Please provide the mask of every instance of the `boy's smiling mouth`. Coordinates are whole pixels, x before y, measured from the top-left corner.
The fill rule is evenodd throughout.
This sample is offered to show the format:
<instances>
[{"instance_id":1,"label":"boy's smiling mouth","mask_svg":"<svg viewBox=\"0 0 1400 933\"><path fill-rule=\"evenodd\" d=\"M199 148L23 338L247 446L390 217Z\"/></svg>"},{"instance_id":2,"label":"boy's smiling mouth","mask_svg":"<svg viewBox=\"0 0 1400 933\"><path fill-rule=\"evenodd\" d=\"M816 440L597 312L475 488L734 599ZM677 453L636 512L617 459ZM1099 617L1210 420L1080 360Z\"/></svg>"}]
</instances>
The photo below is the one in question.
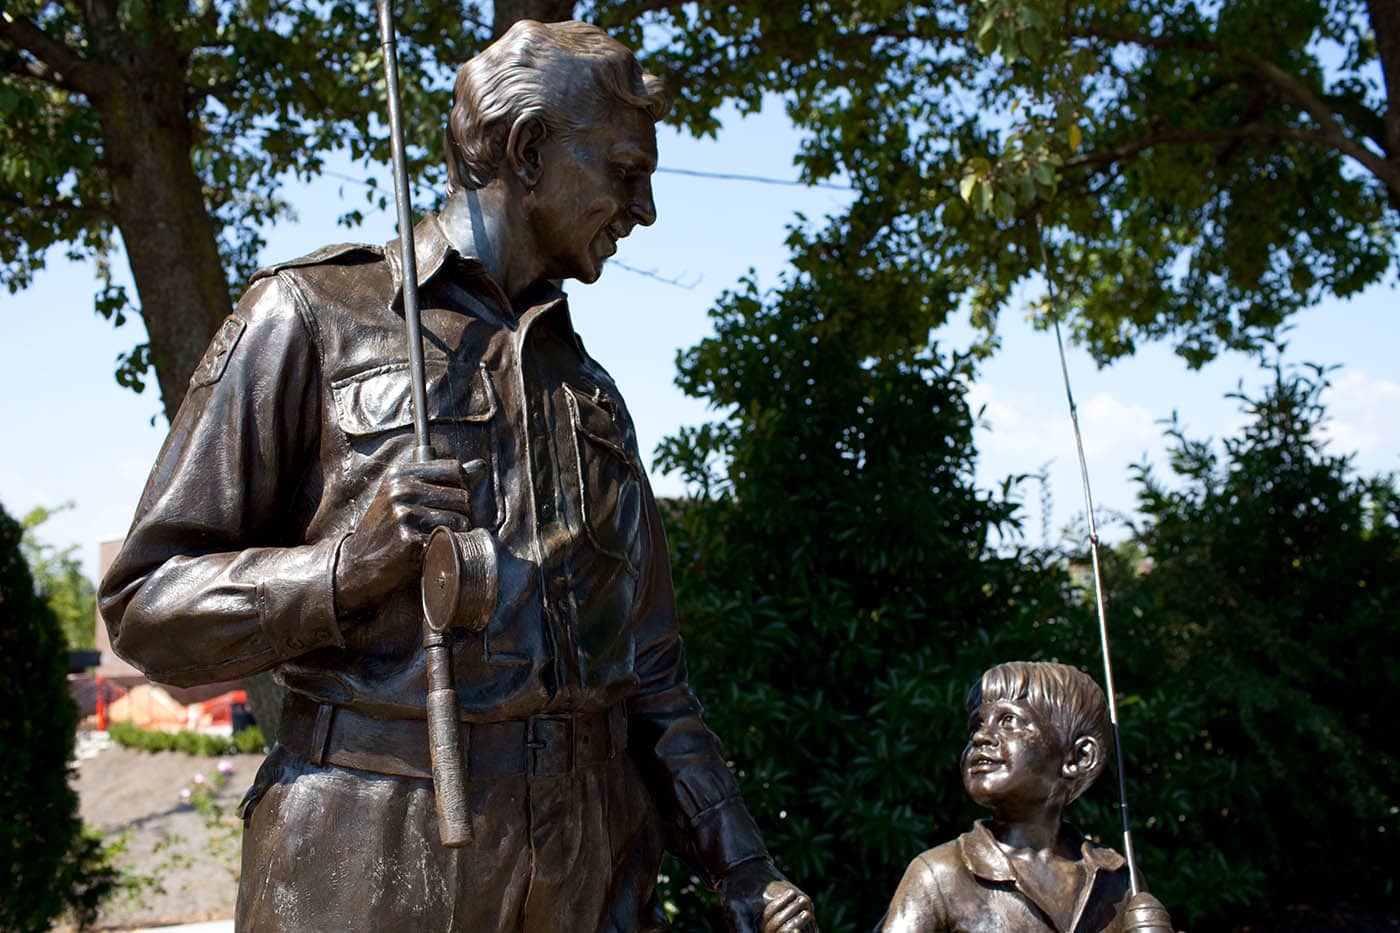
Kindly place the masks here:
<instances>
[{"instance_id":1,"label":"boy's smiling mouth","mask_svg":"<svg viewBox=\"0 0 1400 933\"><path fill-rule=\"evenodd\" d=\"M995 770L1003 766L1005 762L1000 758L979 752L969 757L967 764L968 771L972 773L984 773Z\"/></svg>"}]
</instances>

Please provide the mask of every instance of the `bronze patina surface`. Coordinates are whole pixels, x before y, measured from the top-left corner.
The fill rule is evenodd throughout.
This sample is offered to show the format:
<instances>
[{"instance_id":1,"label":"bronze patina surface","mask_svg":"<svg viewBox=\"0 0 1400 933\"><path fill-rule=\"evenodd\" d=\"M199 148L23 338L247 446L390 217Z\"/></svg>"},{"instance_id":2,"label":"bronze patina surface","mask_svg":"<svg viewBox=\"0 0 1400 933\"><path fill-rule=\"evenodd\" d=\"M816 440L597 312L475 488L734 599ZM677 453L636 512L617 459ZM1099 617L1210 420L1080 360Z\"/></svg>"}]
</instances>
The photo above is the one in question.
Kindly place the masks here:
<instances>
[{"instance_id":1,"label":"bronze patina surface","mask_svg":"<svg viewBox=\"0 0 1400 933\"><path fill-rule=\"evenodd\" d=\"M959 838L922 853L911 862L878 929L887 933L1085 933L1143 931L1170 933L1172 926L1164 908L1146 891L1131 897L1126 859L1111 849L1088 841L1062 817L1067 806L1089 788L1102 771L1113 741L1105 695L1091 677L1070 666L1049 662L1012 662L989 669L967 695L969 740L961 756L962 781L972 799L993 813Z\"/></svg>"},{"instance_id":2,"label":"bronze patina surface","mask_svg":"<svg viewBox=\"0 0 1400 933\"><path fill-rule=\"evenodd\" d=\"M814 930L811 902L775 869L687 680L663 532L627 409L613 381L576 336L560 280L594 281L622 238L657 219L650 181L657 159L654 125L668 107L664 91L623 46L586 24L522 22L459 71L448 128L449 193L440 213L423 218L414 232L427 380L427 422L435 459L415 463L399 250L369 246L334 246L259 273L210 348L174 421L122 551L101 586L101 605L118 652L161 681L189 685L273 669L291 691L283 734L248 796L238 924L244 930L630 931L666 929L655 888L663 849L676 851L717 888L734 930ZM440 527L457 534L467 556L455 565L450 536L436 545L428 579L429 633L449 647L471 839L450 849L438 837L428 736L421 563L426 541ZM470 562L493 548L486 571Z\"/></svg>"}]
</instances>

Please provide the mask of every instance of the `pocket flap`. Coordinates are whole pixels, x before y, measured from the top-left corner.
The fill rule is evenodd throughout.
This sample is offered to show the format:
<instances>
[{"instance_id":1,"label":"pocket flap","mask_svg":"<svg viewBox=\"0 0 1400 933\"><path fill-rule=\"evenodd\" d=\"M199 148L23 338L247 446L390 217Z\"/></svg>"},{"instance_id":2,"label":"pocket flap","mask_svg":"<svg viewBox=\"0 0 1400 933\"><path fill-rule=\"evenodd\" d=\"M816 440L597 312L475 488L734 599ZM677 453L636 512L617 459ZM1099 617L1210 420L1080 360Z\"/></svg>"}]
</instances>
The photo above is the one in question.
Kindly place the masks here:
<instances>
[{"instance_id":1,"label":"pocket flap","mask_svg":"<svg viewBox=\"0 0 1400 933\"><path fill-rule=\"evenodd\" d=\"M628 451L626 440L621 427L605 404L564 384L570 412L576 430L622 459L633 471L637 469Z\"/></svg>"},{"instance_id":2,"label":"pocket flap","mask_svg":"<svg viewBox=\"0 0 1400 933\"><path fill-rule=\"evenodd\" d=\"M332 393L339 423L347 435L360 436L405 428L412 425L411 393L408 362L399 362L378 367L332 383ZM495 415L496 401L484 366L470 373L450 369L444 363L427 362L426 369L428 420L432 422L487 422Z\"/></svg>"}]
</instances>

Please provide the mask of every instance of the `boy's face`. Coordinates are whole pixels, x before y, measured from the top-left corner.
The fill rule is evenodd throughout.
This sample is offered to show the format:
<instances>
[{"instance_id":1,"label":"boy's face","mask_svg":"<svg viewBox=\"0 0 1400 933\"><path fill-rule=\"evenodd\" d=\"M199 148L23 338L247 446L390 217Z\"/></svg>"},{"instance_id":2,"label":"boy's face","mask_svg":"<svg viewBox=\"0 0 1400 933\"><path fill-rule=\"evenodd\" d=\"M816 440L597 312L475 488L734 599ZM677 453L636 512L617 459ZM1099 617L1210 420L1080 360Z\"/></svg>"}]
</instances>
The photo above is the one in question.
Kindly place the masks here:
<instances>
[{"instance_id":1,"label":"boy's face","mask_svg":"<svg viewBox=\"0 0 1400 933\"><path fill-rule=\"evenodd\" d=\"M969 740L960 760L964 787L975 802L994 811L1043 806L1052 800L1062 806L1068 797L1069 783L1061 770L1067 760L1065 747L1051 721L1022 701L995 699L983 703L969 718Z\"/></svg>"}]
</instances>

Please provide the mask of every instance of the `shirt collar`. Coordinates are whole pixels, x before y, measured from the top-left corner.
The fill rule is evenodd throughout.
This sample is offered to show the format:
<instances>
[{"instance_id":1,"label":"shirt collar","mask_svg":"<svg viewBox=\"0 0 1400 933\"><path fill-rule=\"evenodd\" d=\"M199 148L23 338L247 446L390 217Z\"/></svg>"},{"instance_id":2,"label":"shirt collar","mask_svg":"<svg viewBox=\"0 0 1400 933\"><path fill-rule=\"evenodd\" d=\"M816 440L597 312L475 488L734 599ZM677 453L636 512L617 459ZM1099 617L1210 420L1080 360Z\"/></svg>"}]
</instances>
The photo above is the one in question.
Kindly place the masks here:
<instances>
[{"instance_id":1,"label":"shirt collar","mask_svg":"<svg viewBox=\"0 0 1400 933\"><path fill-rule=\"evenodd\" d=\"M1014 883L1019 891L1030 897L1020 885L1012 863L991 832L989 820L978 820L972 830L959 837L959 846L964 863L970 872L984 880ZM1126 860L1118 853L1107 847L1100 846L1084 838L1074 826L1065 823L1065 831L1072 834L1078 842L1087 871L1085 885L1079 896L1070 928L1076 929L1095 888L1100 871L1115 872L1126 865Z\"/></svg>"},{"instance_id":2,"label":"shirt collar","mask_svg":"<svg viewBox=\"0 0 1400 933\"><path fill-rule=\"evenodd\" d=\"M456 271L462 278L479 280L476 284L498 307L503 314L513 317L511 305L498 284L489 275L479 258L461 252L449 240L436 214L427 213L414 228L414 247L417 270L417 283L420 290L444 270ZM391 307L398 313L403 314L403 265L399 237L385 245L384 254L390 269L392 285Z\"/></svg>"},{"instance_id":3,"label":"shirt collar","mask_svg":"<svg viewBox=\"0 0 1400 933\"><path fill-rule=\"evenodd\" d=\"M417 279L420 290L443 270L454 270L463 278L474 279L497 306L497 311L510 321L517 324L532 321L557 310L561 328L583 357L587 359L587 353L573 326L566 295L558 281L546 280L534 286L524 298L524 308L518 315L499 285L489 275L479 258L461 252L449 240L436 214L427 213L414 228L415 261L417 265ZM385 245L384 254L390 269L392 285L391 307L399 314L403 313L402 289L403 283L403 267L399 238Z\"/></svg>"}]
</instances>

